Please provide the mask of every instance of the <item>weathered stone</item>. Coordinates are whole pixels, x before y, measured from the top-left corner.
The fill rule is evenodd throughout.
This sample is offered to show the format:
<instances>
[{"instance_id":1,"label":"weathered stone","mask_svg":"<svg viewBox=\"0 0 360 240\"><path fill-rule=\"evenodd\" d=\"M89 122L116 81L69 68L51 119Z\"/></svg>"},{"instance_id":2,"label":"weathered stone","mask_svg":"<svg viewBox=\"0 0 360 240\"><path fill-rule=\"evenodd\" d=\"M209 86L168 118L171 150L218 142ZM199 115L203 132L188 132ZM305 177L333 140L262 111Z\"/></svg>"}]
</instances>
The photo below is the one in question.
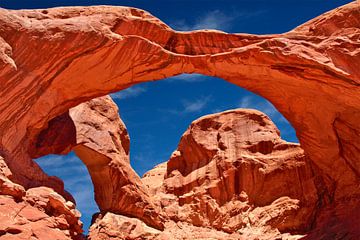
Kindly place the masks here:
<instances>
[{"instance_id":1,"label":"weathered stone","mask_svg":"<svg viewBox=\"0 0 360 240\"><path fill-rule=\"evenodd\" d=\"M46 240L50 238L55 240L76 239L83 239L82 232L82 224L79 219L81 214L73 208L69 208L64 198L51 189L43 187L33 188L26 191L26 195L19 199L18 195L14 196L8 195L2 192L0 196L0 240L10 239L17 240L17 239Z\"/></svg>"}]
</instances>

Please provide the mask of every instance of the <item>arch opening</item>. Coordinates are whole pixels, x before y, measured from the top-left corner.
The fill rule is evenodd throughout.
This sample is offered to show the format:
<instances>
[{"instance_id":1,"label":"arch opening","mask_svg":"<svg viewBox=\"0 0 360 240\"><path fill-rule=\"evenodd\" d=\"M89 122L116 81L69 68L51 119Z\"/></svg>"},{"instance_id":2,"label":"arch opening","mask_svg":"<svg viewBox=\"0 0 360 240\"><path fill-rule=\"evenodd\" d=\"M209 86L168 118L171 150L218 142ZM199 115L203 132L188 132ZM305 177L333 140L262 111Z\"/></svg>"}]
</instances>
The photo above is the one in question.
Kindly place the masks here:
<instances>
[{"instance_id":1,"label":"arch opening","mask_svg":"<svg viewBox=\"0 0 360 240\"><path fill-rule=\"evenodd\" d=\"M253 108L264 112L274 119L285 139L289 141L296 140L295 131L280 113L266 100L244 89L220 79L198 74L185 74L155 82L139 84L111 95L116 104L120 105L120 116L127 124L127 129L133 134L131 153L131 164L139 176L152 169L156 165L167 161L178 144L180 137L193 120L208 114L212 114L236 108ZM36 160L49 175L56 175L65 181L65 189L74 194L75 200L80 199L79 208L82 212L86 231L90 225L91 216L100 209L94 206L94 196L101 211L106 211L126 213L126 207L117 205L122 198L118 195L127 196L126 191L121 191L121 187L128 184L128 176L120 176L113 172L125 171L129 174L135 174L127 163L129 161L130 145L125 126L118 117L117 108L110 102L108 97L102 97L79 105L60 117L55 117L56 121L49 124L49 129L39 135L40 142L37 143L37 155L47 151L60 153L72 149L85 165L80 166L79 170L83 175L79 182L72 169L78 167L80 163L73 151L68 156L46 156ZM89 194L94 187L88 188L90 182L89 175L83 171L88 171L95 186L95 196ZM111 166L111 158L118 158L119 161L115 161L115 168ZM51 131L55 127L59 134L56 138ZM148 157L156 151L161 155ZM135 208L129 207L133 215L137 210ZM108 120L117 122L117 124L107 124ZM107 136L103 134L105 130L110 132ZM70 164L66 170L65 165L66 161ZM42 142L41 139L47 139L48 142ZM129 184L141 184L135 181ZM82 196L79 188L84 191ZM112 141L112 147L107 146ZM58 167L58 170L48 167ZM86 184L82 189L80 184ZM59 132L60 123L62 131ZM120 131L119 136L114 137ZM146 203L147 199L141 200ZM55 161L54 166L51 161ZM69 179L70 175L74 179ZM103 121L99 118L104 117Z\"/></svg>"},{"instance_id":2,"label":"arch opening","mask_svg":"<svg viewBox=\"0 0 360 240\"><path fill-rule=\"evenodd\" d=\"M65 190L69 192L74 198L76 202L76 208L80 211L81 215L81 220L83 224L84 232L86 235L91 223L91 219L93 214L100 210L95 202L93 194L94 190L93 184L91 178L87 169L83 162L77 157L73 151L66 155L48 155L35 159L36 163L38 163L45 173L46 173L50 176L55 176L60 178L64 183Z\"/></svg>"},{"instance_id":3,"label":"arch opening","mask_svg":"<svg viewBox=\"0 0 360 240\"><path fill-rule=\"evenodd\" d=\"M165 79L160 81L138 84L124 90L110 94L114 101L119 107L120 117L124 122L128 130L131 140L130 160L133 168L141 176L156 165L168 160L171 154L176 148L182 135L193 121L205 115L211 114L237 108L248 108L258 110L268 115L280 130L281 138L287 141L299 143L294 129L281 113L277 111L273 105L265 99L245 89L216 77L211 77L200 74L182 74L177 76Z\"/></svg>"}]
</instances>

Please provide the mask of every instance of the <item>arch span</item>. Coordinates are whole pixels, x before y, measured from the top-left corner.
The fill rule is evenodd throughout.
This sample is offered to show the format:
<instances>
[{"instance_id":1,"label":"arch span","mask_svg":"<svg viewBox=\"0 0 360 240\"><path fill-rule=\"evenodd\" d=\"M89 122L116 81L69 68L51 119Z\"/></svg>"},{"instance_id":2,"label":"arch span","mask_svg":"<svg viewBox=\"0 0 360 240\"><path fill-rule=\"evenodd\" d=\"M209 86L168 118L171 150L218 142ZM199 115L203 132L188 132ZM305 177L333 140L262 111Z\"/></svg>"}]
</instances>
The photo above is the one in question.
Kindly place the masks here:
<instances>
[{"instance_id":1,"label":"arch span","mask_svg":"<svg viewBox=\"0 0 360 240\"><path fill-rule=\"evenodd\" d=\"M86 166L91 177L94 187L94 194L95 200L101 212L111 212L139 218L149 225L161 229L163 226L159 211L153 202L139 177L131 167L129 157L130 139L126 128L119 116L118 109L116 105L108 95L90 100L71 109L67 112L51 120L49 126L40 133L36 143L32 148L31 157L36 158L50 153L65 154L73 150Z\"/></svg>"},{"instance_id":2,"label":"arch span","mask_svg":"<svg viewBox=\"0 0 360 240\"><path fill-rule=\"evenodd\" d=\"M0 150L13 173L11 178L27 187L47 182L48 178L34 164L29 156L29 151L38 134L47 127L48 121L80 103L105 94L126 88L136 83L161 79L183 73L196 73L219 77L265 97L284 115L295 128L301 145L311 160L322 172L333 201L340 204L358 203L360 175L360 166L358 154L360 150L359 131L360 108L359 81L360 12L359 5L356 1L320 16L284 34L262 36L243 34L231 34L215 31L176 32L156 18L142 10L123 7L92 7L56 8L45 11L37 10L22 10L18 11L0 10L1 89L0 110Z\"/></svg>"}]
</instances>

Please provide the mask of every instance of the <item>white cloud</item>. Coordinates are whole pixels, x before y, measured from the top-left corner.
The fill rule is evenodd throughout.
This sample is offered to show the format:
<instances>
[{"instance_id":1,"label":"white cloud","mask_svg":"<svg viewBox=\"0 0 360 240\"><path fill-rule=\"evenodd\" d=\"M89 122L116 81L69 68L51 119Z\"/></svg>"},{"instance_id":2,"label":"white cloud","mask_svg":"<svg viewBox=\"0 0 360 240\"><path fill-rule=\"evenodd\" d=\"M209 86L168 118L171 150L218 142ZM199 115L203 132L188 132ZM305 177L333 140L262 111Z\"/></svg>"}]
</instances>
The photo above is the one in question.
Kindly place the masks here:
<instances>
[{"instance_id":1,"label":"white cloud","mask_svg":"<svg viewBox=\"0 0 360 240\"><path fill-rule=\"evenodd\" d=\"M227 110L219 107L217 108L213 109L212 108L211 113L219 113L224 111Z\"/></svg>"},{"instance_id":2,"label":"white cloud","mask_svg":"<svg viewBox=\"0 0 360 240\"><path fill-rule=\"evenodd\" d=\"M206 80L206 76L205 76L201 74L183 74L168 78L167 81L171 81L169 82L175 81L192 82L201 82Z\"/></svg>"},{"instance_id":3,"label":"white cloud","mask_svg":"<svg viewBox=\"0 0 360 240\"><path fill-rule=\"evenodd\" d=\"M211 11L196 19L195 23L191 24L187 24L184 20L179 20L171 25L177 30L186 31L205 29L211 29L224 30L224 31L230 28L231 26L231 21L232 21L237 17L235 16L230 14L226 14L222 12L219 10L213 10L215 11Z\"/></svg>"},{"instance_id":4,"label":"white cloud","mask_svg":"<svg viewBox=\"0 0 360 240\"><path fill-rule=\"evenodd\" d=\"M76 199L77 207L83 215L88 214L86 215L93 214L99 211L98 207L95 203L94 198L94 192L93 188L89 189L88 186L84 187L84 184L78 184L77 186L72 188L71 191L72 196Z\"/></svg>"},{"instance_id":5,"label":"white cloud","mask_svg":"<svg viewBox=\"0 0 360 240\"><path fill-rule=\"evenodd\" d=\"M109 95L114 99L124 99L136 97L143 93L147 91L147 89L143 87L139 86L135 86L128 88L115 93Z\"/></svg>"},{"instance_id":6,"label":"white cloud","mask_svg":"<svg viewBox=\"0 0 360 240\"><path fill-rule=\"evenodd\" d=\"M264 113L269 116L272 120L280 122L287 122L287 121L277 109L268 101L264 99L262 100L258 100L253 97L249 96L246 96L241 99L238 107L241 108L249 108L258 110Z\"/></svg>"},{"instance_id":7,"label":"white cloud","mask_svg":"<svg viewBox=\"0 0 360 240\"><path fill-rule=\"evenodd\" d=\"M239 106L241 108L250 108L252 104L252 98L248 96L243 97L240 101Z\"/></svg>"},{"instance_id":8,"label":"white cloud","mask_svg":"<svg viewBox=\"0 0 360 240\"><path fill-rule=\"evenodd\" d=\"M36 159L36 161L45 171L49 171L49 174L55 175L60 174L60 175L64 173L65 171L75 173L82 173L88 169L82 167L79 167L80 164L84 166L80 160L73 154L69 155L49 155Z\"/></svg>"},{"instance_id":9,"label":"white cloud","mask_svg":"<svg viewBox=\"0 0 360 240\"><path fill-rule=\"evenodd\" d=\"M200 112L201 111L206 107L210 100L211 99L210 96L206 96L208 97L202 97L193 101L186 100L184 101L183 102L184 107L183 112L186 113Z\"/></svg>"},{"instance_id":10,"label":"white cloud","mask_svg":"<svg viewBox=\"0 0 360 240\"><path fill-rule=\"evenodd\" d=\"M182 105L183 105L181 109L177 108L178 109L171 108L173 109L158 109L158 111L172 114L177 115L179 115L191 113L198 113L205 109L210 101L212 100L211 96L204 96L197 99L192 100L186 99L187 100L182 100Z\"/></svg>"},{"instance_id":11,"label":"white cloud","mask_svg":"<svg viewBox=\"0 0 360 240\"><path fill-rule=\"evenodd\" d=\"M228 15L218 10L213 11L209 12L206 15L201 18L198 19L198 20L193 27L194 30L203 29L212 29L225 30L229 27L230 23L236 18L234 16Z\"/></svg>"},{"instance_id":12,"label":"white cloud","mask_svg":"<svg viewBox=\"0 0 360 240\"><path fill-rule=\"evenodd\" d=\"M214 29L218 30L227 31L232 28L233 22L237 19L245 19L258 16L264 12L264 10L255 11L249 12L223 12L219 10L214 10L208 12L201 16L197 18L195 22L192 24L187 23L184 19L178 20L170 24L174 29L182 31L187 31L205 29Z\"/></svg>"},{"instance_id":13,"label":"white cloud","mask_svg":"<svg viewBox=\"0 0 360 240\"><path fill-rule=\"evenodd\" d=\"M280 129L282 138L288 140L286 141L295 142L299 142L295 135L296 134L293 128L289 122L287 120L270 102L265 99L257 98L249 96L246 96L241 99L239 103L238 107L243 108L249 108L258 110L266 114L277 126Z\"/></svg>"}]
</instances>

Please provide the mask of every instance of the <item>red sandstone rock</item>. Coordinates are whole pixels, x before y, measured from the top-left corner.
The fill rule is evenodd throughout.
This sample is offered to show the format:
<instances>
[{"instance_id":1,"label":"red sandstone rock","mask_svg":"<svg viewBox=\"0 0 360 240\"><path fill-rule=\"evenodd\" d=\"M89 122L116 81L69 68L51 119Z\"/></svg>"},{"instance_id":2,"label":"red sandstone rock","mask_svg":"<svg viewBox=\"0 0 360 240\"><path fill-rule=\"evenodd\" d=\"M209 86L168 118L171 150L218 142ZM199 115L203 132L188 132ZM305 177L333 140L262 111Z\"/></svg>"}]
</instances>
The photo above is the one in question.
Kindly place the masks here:
<instances>
[{"instance_id":1,"label":"red sandstone rock","mask_svg":"<svg viewBox=\"0 0 360 240\"><path fill-rule=\"evenodd\" d=\"M54 119L80 103L111 92L123 89L137 83L160 79L182 73L197 73L219 77L259 94L271 101L295 128L302 147L309 161L319 175L314 182L318 196L316 219L308 236L313 239L328 238L335 236L353 238L359 237L359 224L353 220L359 218L360 175L359 162L360 97L359 93L360 75L359 65L360 23L359 1L355 1L320 16L287 33L261 36L242 34L228 34L216 31L176 32L154 17L141 10L123 7L95 7L57 8L45 10L0 10L0 111L0 155L4 157L5 166L1 165L1 169L11 181L27 189L42 186L47 186L69 199L60 180L48 177L32 160L34 148L42 133ZM61 145L53 147L52 151L68 150ZM205 154L209 160L214 153L211 147ZM179 166L179 173L189 171L186 166ZM175 165L169 169L177 169Z\"/></svg>"},{"instance_id":2,"label":"red sandstone rock","mask_svg":"<svg viewBox=\"0 0 360 240\"><path fill-rule=\"evenodd\" d=\"M95 190L95 199L101 211L106 212L111 212L139 218L151 226L162 229L163 225L158 211L150 198L146 188L130 165L129 154L130 140L125 125L119 117L118 110L116 105L109 96L105 96L91 100L76 107L71 109L69 114L76 128L76 145L73 149L87 167L91 176Z\"/></svg>"},{"instance_id":3,"label":"red sandstone rock","mask_svg":"<svg viewBox=\"0 0 360 240\"><path fill-rule=\"evenodd\" d=\"M104 216L98 217L95 223L91 226L90 231L89 239L94 240L100 239L104 240L131 239L147 239L166 240L170 239L177 240L189 239L206 240L210 239L223 240L241 240L245 239L238 233L230 234L213 229L198 227L192 225L185 222L166 222L164 231L160 231L147 226L137 219L127 217L110 213L108 213Z\"/></svg>"},{"instance_id":4,"label":"red sandstone rock","mask_svg":"<svg viewBox=\"0 0 360 240\"><path fill-rule=\"evenodd\" d=\"M193 122L181 138L178 148L172 155L168 162L159 165L145 174L142 180L153 197L153 201L158 203L162 210L169 219L164 220L165 229L160 232L146 226L141 221L114 214L99 215L90 230L90 239L136 239L141 236L141 239L270 239L278 238L295 239L302 237L296 233L304 233L311 228L317 210L318 193L315 184L315 180L318 175L314 170L298 144L289 143L281 140L279 131L267 116L255 110L238 109L205 116ZM184 236L184 231L190 235Z\"/></svg>"},{"instance_id":5,"label":"red sandstone rock","mask_svg":"<svg viewBox=\"0 0 360 240\"><path fill-rule=\"evenodd\" d=\"M91 234L90 234L88 239L95 240L100 239L104 240L111 239L152 239L157 237L162 231L152 228L148 226L137 218L131 218L124 216L120 215L116 215L112 213L107 213L103 216L97 216L95 223L91 226L90 230Z\"/></svg>"},{"instance_id":6,"label":"red sandstone rock","mask_svg":"<svg viewBox=\"0 0 360 240\"><path fill-rule=\"evenodd\" d=\"M33 188L26 191L20 199L18 194L12 195L8 191L8 193L1 192L0 201L0 240L10 239L15 240L19 239L44 240L52 239L56 240L75 239L83 239L82 232L82 224L79 219L81 214L75 209L75 204L66 201L63 197L58 194L51 189L43 187ZM0 189L3 190L3 185Z\"/></svg>"},{"instance_id":7,"label":"red sandstone rock","mask_svg":"<svg viewBox=\"0 0 360 240\"><path fill-rule=\"evenodd\" d=\"M125 126L119 117L117 105L106 95L105 97L97 98L70 109L70 111L50 121L49 127L41 132L31 152L32 156L37 157L51 153L66 153L73 149L87 167L94 183L95 191L95 198L102 212L112 212L129 216L135 216L151 226L162 229L163 225L158 211L147 193L147 189L130 166L129 157L129 137ZM25 198L26 202L37 208L42 209L61 225L52 228L68 229L74 227L72 237L75 233L80 236L82 230L78 223L79 213L73 210L75 205L71 202L67 202L49 188L32 188L27 191L21 186L10 181L5 173L9 171L4 163L3 173L0 177L0 194L12 196L17 202ZM26 211L24 217L27 221L36 222L43 212L29 209L24 205ZM51 229L46 229L53 226L39 224L37 239L47 239L51 233ZM66 217L64 218L58 217L59 213ZM66 239L60 234L58 239ZM10 220L5 223L9 225ZM74 202L70 195L70 200Z\"/></svg>"},{"instance_id":8,"label":"red sandstone rock","mask_svg":"<svg viewBox=\"0 0 360 240\"><path fill-rule=\"evenodd\" d=\"M315 175L308 160L299 145L286 142L280 139L279 131L267 116L255 110L233 110L206 116L193 122L181 138L178 148L172 155L167 164L167 171L164 181L164 191L178 196L175 206L169 204L169 215L173 218L189 222L197 226L210 226L228 232L233 232L249 224L254 225L248 218L254 208L268 206L278 199L284 197L288 197L297 200L297 206L292 212L285 215L280 211L276 214L270 214L273 227L286 232L295 229L303 232L308 229L313 221L313 215L318 196L314 180Z\"/></svg>"},{"instance_id":9,"label":"red sandstone rock","mask_svg":"<svg viewBox=\"0 0 360 240\"><path fill-rule=\"evenodd\" d=\"M95 191L95 199L101 211L105 212L109 211L115 213L137 217L152 226L162 229L163 225L155 205L153 204L145 187L138 176L130 166L129 155L130 140L125 125L119 117L118 109L116 105L109 96L103 96L79 105L71 109L62 115L51 120L47 128L40 133L31 153L33 157L37 157L51 153L67 153L73 149L87 167L93 182Z\"/></svg>"}]
</instances>

